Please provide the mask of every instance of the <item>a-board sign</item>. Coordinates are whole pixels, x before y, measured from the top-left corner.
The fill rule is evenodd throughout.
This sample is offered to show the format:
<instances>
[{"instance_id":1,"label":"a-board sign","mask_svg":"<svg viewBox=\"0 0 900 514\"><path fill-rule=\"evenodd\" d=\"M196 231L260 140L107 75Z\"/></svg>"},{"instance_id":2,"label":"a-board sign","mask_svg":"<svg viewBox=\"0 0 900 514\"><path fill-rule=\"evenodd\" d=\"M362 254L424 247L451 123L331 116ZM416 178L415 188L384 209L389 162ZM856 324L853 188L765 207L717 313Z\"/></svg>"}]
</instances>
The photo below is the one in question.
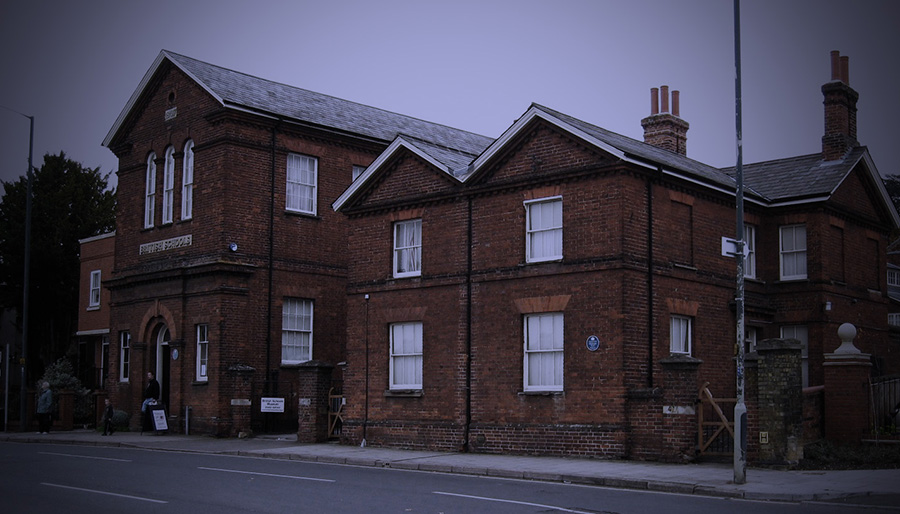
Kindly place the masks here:
<instances>
[{"instance_id":1,"label":"a-board sign","mask_svg":"<svg viewBox=\"0 0 900 514\"><path fill-rule=\"evenodd\" d=\"M162 406L156 407L151 406L151 417L154 427L155 431L167 431L168 429L166 415L164 408Z\"/></svg>"},{"instance_id":2,"label":"a-board sign","mask_svg":"<svg viewBox=\"0 0 900 514\"><path fill-rule=\"evenodd\" d=\"M284 398L264 397L260 401L261 408L261 412L276 412L283 413L285 400Z\"/></svg>"}]
</instances>

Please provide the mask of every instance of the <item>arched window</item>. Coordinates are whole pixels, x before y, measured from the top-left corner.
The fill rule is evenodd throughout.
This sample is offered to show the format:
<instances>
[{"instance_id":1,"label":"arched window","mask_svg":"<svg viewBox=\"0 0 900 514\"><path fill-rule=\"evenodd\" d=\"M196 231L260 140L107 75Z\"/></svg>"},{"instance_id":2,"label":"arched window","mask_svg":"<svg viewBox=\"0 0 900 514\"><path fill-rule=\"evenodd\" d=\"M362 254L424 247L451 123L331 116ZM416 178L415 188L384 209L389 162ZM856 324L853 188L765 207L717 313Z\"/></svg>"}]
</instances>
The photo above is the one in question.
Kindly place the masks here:
<instances>
[{"instance_id":1,"label":"arched window","mask_svg":"<svg viewBox=\"0 0 900 514\"><path fill-rule=\"evenodd\" d=\"M193 194L194 154L193 150L194 144L191 139L185 144L184 151L182 189L182 199L181 216L182 220L192 219L193 200L192 195Z\"/></svg>"},{"instance_id":2,"label":"arched window","mask_svg":"<svg viewBox=\"0 0 900 514\"><path fill-rule=\"evenodd\" d=\"M165 159L163 193L163 205L162 224L173 223L174 197L174 172L175 162L174 155L175 149L171 145L166 149Z\"/></svg>"},{"instance_id":3,"label":"arched window","mask_svg":"<svg viewBox=\"0 0 900 514\"><path fill-rule=\"evenodd\" d=\"M155 208L156 169L155 161L156 157L155 153L151 152L147 160L145 196L145 205L144 228L150 228L154 227Z\"/></svg>"}]
</instances>

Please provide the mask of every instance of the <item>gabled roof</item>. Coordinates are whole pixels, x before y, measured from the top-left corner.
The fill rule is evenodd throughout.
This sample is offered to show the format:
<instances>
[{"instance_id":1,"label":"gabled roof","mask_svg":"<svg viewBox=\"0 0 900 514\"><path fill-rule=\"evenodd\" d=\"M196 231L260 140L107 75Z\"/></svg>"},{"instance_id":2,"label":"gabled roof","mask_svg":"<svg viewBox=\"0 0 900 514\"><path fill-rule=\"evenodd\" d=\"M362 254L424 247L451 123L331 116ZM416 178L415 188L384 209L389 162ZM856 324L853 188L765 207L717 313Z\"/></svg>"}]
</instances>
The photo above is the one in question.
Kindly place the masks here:
<instances>
[{"instance_id":1,"label":"gabled roof","mask_svg":"<svg viewBox=\"0 0 900 514\"><path fill-rule=\"evenodd\" d=\"M490 138L469 132L291 86L259 78L210 64L185 56L164 50L157 57L104 140L103 145L107 147L123 125L154 76L166 63L170 63L190 77L224 107L251 112L268 117L287 119L337 130L377 140L387 144L400 134L407 134L423 141L455 148L477 154L491 142Z\"/></svg>"},{"instance_id":2,"label":"gabled roof","mask_svg":"<svg viewBox=\"0 0 900 514\"><path fill-rule=\"evenodd\" d=\"M734 196L737 187L734 168L716 168L673 152L610 131L538 104L532 104L528 111L469 163L465 162L466 152L456 152L457 161L446 160L447 146L435 149L419 144L417 151L431 155L434 161L443 162L444 166L438 167L465 183L475 176L504 148L535 119L541 119L622 160ZM895 226L900 226L900 220L866 147L857 147L849 150L842 160L825 161L820 153L743 165L745 199L763 206L771 206L827 200L856 166L862 163L880 192L881 199ZM363 188L368 176L374 175L378 167L386 161L388 156L404 145L393 145L367 169L367 173L353 184L332 206L337 211L359 190Z\"/></svg>"}]
</instances>

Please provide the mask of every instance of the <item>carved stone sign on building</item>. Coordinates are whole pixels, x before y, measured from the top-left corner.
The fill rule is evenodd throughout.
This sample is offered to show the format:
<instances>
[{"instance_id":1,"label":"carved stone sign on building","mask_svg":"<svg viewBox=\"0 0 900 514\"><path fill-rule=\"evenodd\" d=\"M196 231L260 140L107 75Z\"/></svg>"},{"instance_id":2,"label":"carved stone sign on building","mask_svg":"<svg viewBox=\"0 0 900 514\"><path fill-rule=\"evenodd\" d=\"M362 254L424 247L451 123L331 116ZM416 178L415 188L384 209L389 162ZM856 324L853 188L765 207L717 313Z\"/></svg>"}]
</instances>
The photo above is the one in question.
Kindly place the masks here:
<instances>
[{"instance_id":1,"label":"carved stone sign on building","mask_svg":"<svg viewBox=\"0 0 900 514\"><path fill-rule=\"evenodd\" d=\"M186 235L159 241L144 244L140 245L139 254L142 255L164 251L191 246L192 244L192 234Z\"/></svg>"}]
</instances>

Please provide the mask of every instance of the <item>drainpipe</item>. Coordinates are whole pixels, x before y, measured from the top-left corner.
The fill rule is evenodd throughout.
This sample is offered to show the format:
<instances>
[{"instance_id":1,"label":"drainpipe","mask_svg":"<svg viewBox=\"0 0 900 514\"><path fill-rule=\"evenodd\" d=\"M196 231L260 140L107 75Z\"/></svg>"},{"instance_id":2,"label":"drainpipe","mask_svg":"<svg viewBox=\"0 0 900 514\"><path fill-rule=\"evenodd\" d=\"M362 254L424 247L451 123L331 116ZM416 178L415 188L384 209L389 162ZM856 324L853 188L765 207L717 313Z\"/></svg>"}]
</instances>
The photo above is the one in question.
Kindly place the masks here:
<instances>
[{"instance_id":1,"label":"drainpipe","mask_svg":"<svg viewBox=\"0 0 900 514\"><path fill-rule=\"evenodd\" d=\"M271 368L271 353L272 339L271 334L272 330L273 290L274 236L275 201L276 150L276 142L277 128L281 121L280 117L272 127L271 148L270 187L270 201L268 235L267 299L266 334L265 338L266 354L266 365L264 387L264 394L268 395L270 392Z\"/></svg>"},{"instance_id":2,"label":"drainpipe","mask_svg":"<svg viewBox=\"0 0 900 514\"><path fill-rule=\"evenodd\" d=\"M472 309L473 303L472 299L473 243L473 232L472 197L468 195L467 204L467 262L466 285L467 296L466 309L466 327L465 356L466 360L465 371L465 419L463 435L463 452L469 452L469 443L470 427L472 419L471 404L472 397L471 386L472 382L471 378L472 344Z\"/></svg>"},{"instance_id":3,"label":"drainpipe","mask_svg":"<svg viewBox=\"0 0 900 514\"><path fill-rule=\"evenodd\" d=\"M648 368L647 377L648 387L652 389L654 384L654 375L653 371L654 363L653 353L654 341L654 275L653 267L654 265L653 238L653 206L652 177L648 176L647 181L648 226L647 235L647 242L648 248L647 252L648 260L647 270L648 276L648 295L647 306L648 310L647 323L647 331L648 335L647 346L648 351L647 364ZM661 167L658 171L662 174Z\"/></svg>"},{"instance_id":4,"label":"drainpipe","mask_svg":"<svg viewBox=\"0 0 900 514\"><path fill-rule=\"evenodd\" d=\"M369 404L369 298L370 298L369 294L364 294L365 304L365 389L364 412L363 435L360 447L365 447L366 445Z\"/></svg>"}]
</instances>

